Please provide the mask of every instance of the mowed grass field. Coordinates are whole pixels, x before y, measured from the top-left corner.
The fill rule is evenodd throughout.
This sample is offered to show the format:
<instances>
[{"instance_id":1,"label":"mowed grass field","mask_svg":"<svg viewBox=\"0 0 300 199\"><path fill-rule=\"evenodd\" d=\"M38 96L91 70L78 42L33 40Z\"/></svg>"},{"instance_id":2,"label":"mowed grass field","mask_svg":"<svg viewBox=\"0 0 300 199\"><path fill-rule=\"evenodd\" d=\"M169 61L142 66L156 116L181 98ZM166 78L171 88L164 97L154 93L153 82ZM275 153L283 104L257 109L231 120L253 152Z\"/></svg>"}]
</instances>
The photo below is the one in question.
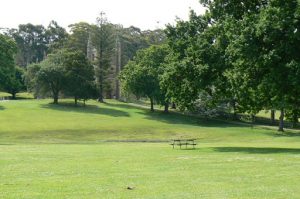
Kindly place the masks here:
<instances>
[{"instance_id":1,"label":"mowed grass field","mask_svg":"<svg viewBox=\"0 0 300 199\"><path fill-rule=\"evenodd\" d=\"M104 105L90 100L86 107L74 107L71 100L63 100L60 105L50 104L51 100L17 100L17 101L0 101L0 198L183 198L300 198L300 131L287 131L283 134L278 134L276 129L210 120L203 120L174 113L166 114L158 111L154 113L125 103L109 100ZM168 141L176 138L197 138L198 147L194 150L173 150ZM131 186L132 190L126 188Z\"/></svg>"}]
</instances>

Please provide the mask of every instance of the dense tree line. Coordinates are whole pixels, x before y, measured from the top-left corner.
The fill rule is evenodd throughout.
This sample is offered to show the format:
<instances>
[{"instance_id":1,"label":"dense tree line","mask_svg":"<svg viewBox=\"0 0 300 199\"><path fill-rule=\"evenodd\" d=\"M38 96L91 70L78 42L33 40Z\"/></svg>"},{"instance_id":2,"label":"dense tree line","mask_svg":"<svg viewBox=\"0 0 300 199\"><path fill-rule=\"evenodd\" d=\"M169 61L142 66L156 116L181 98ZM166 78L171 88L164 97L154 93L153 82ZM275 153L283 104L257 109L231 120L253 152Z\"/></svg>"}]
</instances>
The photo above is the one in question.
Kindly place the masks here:
<instances>
[{"instance_id":1,"label":"dense tree line","mask_svg":"<svg viewBox=\"0 0 300 199\"><path fill-rule=\"evenodd\" d=\"M76 104L79 99L97 98L101 103L105 97L119 97L119 80L121 80L123 94L134 94L137 98L144 97L149 98L152 112L156 103L164 106L167 113L170 103L176 104L180 110L198 111L203 112L225 105L231 107L234 117L239 113L247 113L253 116L263 109L271 110L273 121L275 109L280 111L280 121L279 130L283 131L283 121L284 117L297 124L300 112L299 90L300 72L300 9L298 0L255 0L251 1L245 0L239 2L232 0L199 0L208 9L204 15L198 15L191 10L189 21L177 20L176 26L168 25L165 30L143 31L135 27L124 28L120 25L113 24L108 21L103 13L98 17L96 25L83 22L70 25L70 34L53 20L47 28L30 24L20 25L18 29L13 29L6 31L5 35L1 35L0 81L2 90L9 92L14 96L19 91L24 89L24 82L28 89L39 95L52 96L56 104L60 95L74 98Z\"/></svg>"},{"instance_id":2,"label":"dense tree line","mask_svg":"<svg viewBox=\"0 0 300 199\"><path fill-rule=\"evenodd\" d=\"M97 24L91 24L83 22L69 25L70 33L53 21L46 27L40 25L26 24L22 24L16 29L8 29L2 32L1 39L7 43L1 42L1 48L10 50L8 59L2 59L10 63L3 63L3 68L1 65L1 90L11 93L13 99L18 92L26 90L31 91L37 96L41 97L52 96L56 104L59 96L74 96L75 102L79 99L85 99L90 97L97 98L102 103L104 98L120 97L118 74L123 67L135 55L137 50L149 47L152 44L159 44L163 42L165 38L163 30L147 31L142 31L138 28L134 27L125 28L120 25L110 23L106 18L105 14L101 13L97 20ZM80 78L86 79L83 82ZM81 78L79 73L83 73ZM70 79L75 80L71 83ZM95 95L95 89L98 90Z\"/></svg>"},{"instance_id":3,"label":"dense tree line","mask_svg":"<svg viewBox=\"0 0 300 199\"><path fill-rule=\"evenodd\" d=\"M225 103L231 106L234 113L247 113L254 115L265 109L273 110L272 114L274 119L274 110L280 110L280 121L279 130L283 132L283 122L284 116L296 123L299 117L299 101L300 41L300 9L298 0L290 0L284 1L276 0L235 1L231 0L201 0L200 2L208 9L204 15L197 16L192 10L189 21L183 21L179 20L175 26L170 25L165 29L169 51L162 63L163 72L156 76L159 85L159 89L165 93L165 98L176 103L180 109L196 110L199 101L208 101L207 106L215 107ZM122 77L124 89L139 95L142 92L137 92L135 86L147 84L143 89L152 91L151 82L147 82L146 74L151 72L151 66L147 72L137 73L148 65L135 60L126 66ZM143 55L135 59L141 60L146 58L148 62L156 58ZM141 77L139 82L131 83L138 79L137 74ZM157 63L152 63L152 67L156 67ZM132 75L127 75L131 70ZM161 59L159 55L156 59Z\"/></svg>"}]
</instances>

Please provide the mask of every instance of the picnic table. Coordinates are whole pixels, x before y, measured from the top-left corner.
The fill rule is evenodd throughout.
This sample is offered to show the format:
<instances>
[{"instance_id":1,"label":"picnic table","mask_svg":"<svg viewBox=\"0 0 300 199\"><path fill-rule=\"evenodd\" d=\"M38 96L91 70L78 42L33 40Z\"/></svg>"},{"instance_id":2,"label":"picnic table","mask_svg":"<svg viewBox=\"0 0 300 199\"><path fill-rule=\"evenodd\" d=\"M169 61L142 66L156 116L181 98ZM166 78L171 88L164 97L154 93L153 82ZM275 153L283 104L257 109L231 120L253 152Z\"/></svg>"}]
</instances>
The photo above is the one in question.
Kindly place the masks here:
<instances>
[{"instance_id":1,"label":"picnic table","mask_svg":"<svg viewBox=\"0 0 300 199\"><path fill-rule=\"evenodd\" d=\"M198 144L194 142L197 140L195 139L173 139L171 144L169 145L172 145L174 150L175 146L179 146L181 150L182 146L186 146L185 147L187 150L188 146L192 146L194 150L196 148L194 147Z\"/></svg>"}]
</instances>

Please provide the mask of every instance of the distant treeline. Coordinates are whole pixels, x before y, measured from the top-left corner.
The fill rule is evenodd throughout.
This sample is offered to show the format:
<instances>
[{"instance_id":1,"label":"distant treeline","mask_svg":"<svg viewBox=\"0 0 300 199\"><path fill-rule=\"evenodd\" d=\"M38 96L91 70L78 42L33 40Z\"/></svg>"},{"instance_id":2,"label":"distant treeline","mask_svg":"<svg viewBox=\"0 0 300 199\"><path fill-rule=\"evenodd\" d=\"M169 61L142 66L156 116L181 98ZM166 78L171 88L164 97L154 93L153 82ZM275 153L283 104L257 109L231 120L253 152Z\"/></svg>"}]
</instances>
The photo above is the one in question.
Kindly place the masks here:
<instances>
[{"instance_id":1,"label":"distant treeline","mask_svg":"<svg viewBox=\"0 0 300 199\"><path fill-rule=\"evenodd\" d=\"M84 94L84 98L96 97L102 102L104 97L113 98L111 97L119 98L120 94L118 76L119 72L136 53L140 49L146 48L152 45L157 45L165 42L165 35L162 29L143 31L136 27L125 28L120 25L110 23L106 18L103 12L97 19L97 24L90 24L83 22L69 25L70 33L69 33L55 21L51 21L47 27L40 25L26 24L22 24L16 29L2 29L1 40L2 38L1 48L11 47L10 51L2 61L9 61L9 64L1 63L1 70L7 70L2 72L1 81L1 90L11 93L13 99L20 90L27 90L41 97L51 96L57 99L59 95L68 97L73 96L77 98L72 92L66 90L66 79L71 79L65 77L67 73L71 74L76 73L77 85L86 81L93 82L93 85L89 85L91 93L87 95L89 92ZM84 77L85 72L89 73L88 77ZM69 60L72 53L73 62ZM67 71L72 67L73 72ZM82 71L83 69L92 71ZM61 73L61 77L56 73ZM5 53L3 49L1 53Z\"/></svg>"}]
</instances>

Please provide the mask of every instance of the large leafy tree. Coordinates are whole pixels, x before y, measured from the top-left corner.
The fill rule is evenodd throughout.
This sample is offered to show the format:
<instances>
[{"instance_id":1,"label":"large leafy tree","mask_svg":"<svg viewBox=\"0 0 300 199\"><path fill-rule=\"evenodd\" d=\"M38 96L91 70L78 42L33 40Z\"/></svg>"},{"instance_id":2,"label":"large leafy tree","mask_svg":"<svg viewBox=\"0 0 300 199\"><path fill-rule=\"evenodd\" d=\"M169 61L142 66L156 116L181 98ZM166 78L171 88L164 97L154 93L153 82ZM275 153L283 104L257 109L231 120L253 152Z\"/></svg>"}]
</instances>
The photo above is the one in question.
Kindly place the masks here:
<instances>
[{"instance_id":1,"label":"large leafy tree","mask_svg":"<svg viewBox=\"0 0 300 199\"><path fill-rule=\"evenodd\" d=\"M91 35L91 25L85 22L80 22L78 23L77 23L69 25L70 30L71 34L69 35L67 43L67 47L72 49L74 50L81 51L85 55L87 56L88 43Z\"/></svg>"},{"instance_id":2,"label":"large leafy tree","mask_svg":"<svg viewBox=\"0 0 300 199\"><path fill-rule=\"evenodd\" d=\"M24 79L24 69L19 67L15 67L14 71L15 72L11 74L6 77L5 82L2 87L4 91L11 94L12 95L12 99L16 99L16 94L22 91L26 90Z\"/></svg>"},{"instance_id":3,"label":"large leafy tree","mask_svg":"<svg viewBox=\"0 0 300 199\"><path fill-rule=\"evenodd\" d=\"M48 49L47 53L53 53L57 50L64 48L66 44L68 37L69 36L66 30L55 21L52 20L47 27L45 34L45 38L47 45Z\"/></svg>"},{"instance_id":4,"label":"large leafy tree","mask_svg":"<svg viewBox=\"0 0 300 199\"><path fill-rule=\"evenodd\" d=\"M1 34L0 35L0 88L4 86L9 78L14 74L15 67L14 56L17 50L15 42L10 38Z\"/></svg>"},{"instance_id":5,"label":"large leafy tree","mask_svg":"<svg viewBox=\"0 0 300 199\"><path fill-rule=\"evenodd\" d=\"M298 81L299 39L299 3L295 0L284 1L274 0L237 1L231 0L220 1L200 0L209 9L205 16L197 16L192 13L189 22L179 21L176 26L167 28L167 37L172 51L171 64L164 76L164 85L166 86L168 95L174 99L181 107L186 108L192 107L194 102L203 91L214 97L212 99L231 101L236 110L253 114L264 108L281 109L281 124L279 130L283 130L284 109L288 110L294 120L297 120L298 106ZM201 19L206 22L200 24Z\"/></svg>"},{"instance_id":6,"label":"large leafy tree","mask_svg":"<svg viewBox=\"0 0 300 199\"><path fill-rule=\"evenodd\" d=\"M70 96L74 97L76 106L79 99L87 100L95 96L94 71L93 67L82 52L78 51L74 51L67 49L62 49L53 54L49 54L47 58L39 64L34 64L29 66L27 71L26 80L28 87L39 95L49 95L53 97L53 103L57 105L60 94L62 93L66 96Z\"/></svg>"},{"instance_id":7,"label":"large leafy tree","mask_svg":"<svg viewBox=\"0 0 300 199\"><path fill-rule=\"evenodd\" d=\"M23 24L19 25L18 29L13 29L9 31L9 33L15 40L17 44L18 49L18 53L16 57L16 60L17 64L23 67L27 66L29 64L39 62L43 60L47 52L47 42L45 37L46 31L46 29L41 25L34 25L29 23L27 24Z\"/></svg>"},{"instance_id":8,"label":"large leafy tree","mask_svg":"<svg viewBox=\"0 0 300 199\"><path fill-rule=\"evenodd\" d=\"M166 58L168 54L168 49L165 45L159 46L154 45L146 49L140 50L137 53L136 57L126 65L120 75L121 80L124 91L132 93L139 97L149 97L151 104L151 111L154 111L154 103L155 101L165 106L165 111L168 111L168 106L169 102L166 97L165 92L160 85L161 78L160 75L164 73L165 68L166 64Z\"/></svg>"},{"instance_id":9,"label":"large leafy tree","mask_svg":"<svg viewBox=\"0 0 300 199\"><path fill-rule=\"evenodd\" d=\"M34 25L29 23L27 24L20 24L18 29L12 29L8 30L7 34L14 38L17 45L18 52L16 56L16 64L22 67L25 67L30 64L40 62L45 59L47 54L54 51L59 48L62 48L65 44L66 39L68 35L65 29L57 24L58 23L52 20L47 28L41 25Z\"/></svg>"},{"instance_id":10,"label":"large leafy tree","mask_svg":"<svg viewBox=\"0 0 300 199\"><path fill-rule=\"evenodd\" d=\"M282 1L274 0L270 0L267 5L262 8L258 14L254 15L245 15L243 21L240 22L241 34L231 41L228 51L233 61L234 66L233 71L236 75L232 75L232 80L238 84L245 86L243 90L248 97L253 101L255 106L259 103L261 108L265 107L269 107L281 110L279 131L283 131L283 122L285 110L289 110L296 115L299 109L299 103L298 99L300 62L298 53L299 51L300 39L298 31L300 27L299 24L299 5L296 0ZM243 75L243 82L238 80L239 75ZM297 115L293 117L297 119Z\"/></svg>"},{"instance_id":11,"label":"large leafy tree","mask_svg":"<svg viewBox=\"0 0 300 199\"><path fill-rule=\"evenodd\" d=\"M212 86L212 80L215 78L213 69L210 64L218 61L215 55L215 51L212 45L213 39L207 30L208 28L208 18L205 16L198 16L193 12L190 13L190 21L187 22L183 21L178 21L175 27L171 26L167 27L166 32L168 40L168 44L172 50L168 58L168 66L163 76L162 83L163 87L167 90L167 95L182 109L188 108L188 109L192 108L193 103L199 98L200 93L206 90L206 91L211 92Z\"/></svg>"},{"instance_id":12,"label":"large leafy tree","mask_svg":"<svg viewBox=\"0 0 300 199\"><path fill-rule=\"evenodd\" d=\"M63 64L65 68L66 74L65 72L66 84L64 87L64 92L69 95L74 97L75 103L76 106L77 104L78 99L82 99L84 100L95 97L95 89L96 91L94 80L94 69L93 67L82 52L76 51L66 51L64 55L64 59Z\"/></svg>"},{"instance_id":13,"label":"large leafy tree","mask_svg":"<svg viewBox=\"0 0 300 199\"><path fill-rule=\"evenodd\" d=\"M66 84L66 80L65 76L66 72L64 67L63 62L64 57L62 52L59 52L55 54L50 54L47 59L40 63L40 69L36 74L36 81L35 83L40 86L38 86L39 90L38 89L39 94L46 94L50 93L53 99L53 103L56 104L58 103L59 95L60 93L63 89Z\"/></svg>"}]
</instances>

